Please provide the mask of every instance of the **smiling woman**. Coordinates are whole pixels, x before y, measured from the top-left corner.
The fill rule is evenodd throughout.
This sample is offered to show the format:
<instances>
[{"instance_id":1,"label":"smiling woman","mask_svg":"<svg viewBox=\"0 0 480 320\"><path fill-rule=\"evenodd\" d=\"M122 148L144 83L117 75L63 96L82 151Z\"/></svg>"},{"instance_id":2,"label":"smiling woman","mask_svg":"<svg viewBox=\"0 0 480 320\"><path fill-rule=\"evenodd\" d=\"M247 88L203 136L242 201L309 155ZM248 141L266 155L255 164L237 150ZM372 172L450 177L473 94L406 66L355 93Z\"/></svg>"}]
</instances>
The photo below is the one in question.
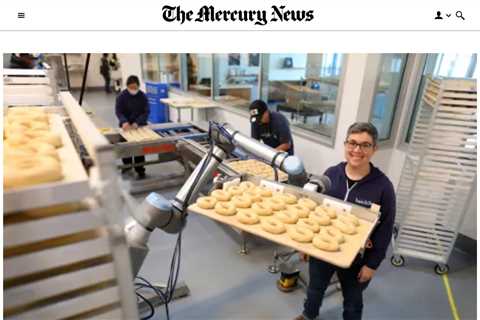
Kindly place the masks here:
<instances>
[{"instance_id":1,"label":"smiling woman","mask_svg":"<svg viewBox=\"0 0 480 320\"><path fill-rule=\"evenodd\" d=\"M378 225L372 233L370 239L372 246L366 248L363 256L358 255L350 267L346 269L338 268L326 262L318 260L312 257L309 258L309 269L310 281L307 292L307 297L302 315L298 316L295 320L313 319L318 316L324 293L334 272L336 272L341 283L344 299L344 319L361 319L363 304L363 292L367 287L384 258L391 238L396 208L394 191L392 183L383 173L370 162L377 148L378 130L370 123L354 123L348 129L345 144L345 157L346 161L327 169L324 174L331 180L331 187L326 194L335 198L367 207L374 203L381 207L381 213Z\"/></svg>"}]
</instances>

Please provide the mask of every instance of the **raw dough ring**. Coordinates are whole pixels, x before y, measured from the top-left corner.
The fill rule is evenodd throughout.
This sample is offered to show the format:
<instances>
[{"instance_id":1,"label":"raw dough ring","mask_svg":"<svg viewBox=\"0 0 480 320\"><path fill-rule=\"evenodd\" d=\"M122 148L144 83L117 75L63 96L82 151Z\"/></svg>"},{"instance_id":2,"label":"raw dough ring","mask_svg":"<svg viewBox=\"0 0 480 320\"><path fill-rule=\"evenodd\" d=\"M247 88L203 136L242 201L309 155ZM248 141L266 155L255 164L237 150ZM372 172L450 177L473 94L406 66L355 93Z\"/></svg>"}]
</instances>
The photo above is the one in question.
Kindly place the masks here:
<instances>
[{"instance_id":1,"label":"raw dough ring","mask_svg":"<svg viewBox=\"0 0 480 320\"><path fill-rule=\"evenodd\" d=\"M228 187L226 191L227 191L233 196L235 196L243 194L244 190L242 187L235 185L236 186L232 186Z\"/></svg>"},{"instance_id":2,"label":"raw dough ring","mask_svg":"<svg viewBox=\"0 0 480 320\"><path fill-rule=\"evenodd\" d=\"M257 214L251 210L241 210L237 215L237 217L238 221L244 224L251 225L255 224L259 222L259 218Z\"/></svg>"},{"instance_id":3,"label":"raw dough ring","mask_svg":"<svg viewBox=\"0 0 480 320\"><path fill-rule=\"evenodd\" d=\"M261 202L263 199L261 195L254 189L248 189L242 194L245 196L247 196L251 198L252 202Z\"/></svg>"},{"instance_id":4,"label":"raw dough ring","mask_svg":"<svg viewBox=\"0 0 480 320\"><path fill-rule=\"evenodd\" d=\"M272 210L276 211L283 210L286 208L285 204L283 200L278 198L268 198L263 201L267 203L272 207Z\"/></svg>"},{"instance_id":5,"label":"raw dough ring","mask_svg":"<svg viewBox=\"0 0 480 320\"><path fill-rule=\"evenodd\" d=\"M337 217L337 213L336 209L331 207L322 205L315 208L315 211L322 211L326 213L331 219L335 219Z\"/></svg>"},{"instance_id":6,"label":"raw dough ring","mask_svg":"<svg viewBox=\"0 0 480 320\"><path fill-rule=\"evenodd\" d=\"M269 217L261 220L261 228L267 232L274 234L281 234L285 232L286 230L285 226L282 222L277 219L273 217Z\"/></svg>"},{"instance_id":7,"label":"raw dough ring","mask_svg":"<svg viewBox=\"0 0 480 320\"><path fill-rule=\"evenodd\" d=\"M214 190L213 192L212 190L211 196L215 198L219 201L229 201L231 197L231 195L229 192L222 190Z\"/></svg>"},{"instance_id":8,"label":"raw dough ring","mask_svg":"<svg viewBox=\"0 0 480 320\"><path fill-rule=\"evenodd\" d=\"M309 229L313 232L316 233L320 231L320 225L315 220L311 219L300 219L297 223L298 226L304 227Z\"/></svg>"},{"instance_id":9,"label":"raw dough ring","mask_svg":"<svg viewBox=\"0 0 480 320\"><path fill-rule=\"evenodd\" d=\"M231 216L236 214L236 208L234 204L230 202L217 202L214 209L216 213L222 215L227 216Z\"/></svg>"},{"instance_id":10,"label":"raw dough ring","mask_svg":"<svg viewBox=\"0 0 480 320\"><path fill-rule=\"evenodd\" d=\"M30 137L35 141L40 141L48 143L52 145L57 148L61 147L63 144L60 135L54 133L49 131L45 130L30 129L25 132L26 135Z\"/></svg>"},{"instance_id":11,"label":"raw dough ring","mask_svg":"<svg viewBox=\"0 0 480 320\"><path fill-rule=\"evenodd\" d=\"M257 187L257 189L256 189L259 194L263 197L271 197L272 195L272 190L268 189L270 188L262 187Z\"/></svg>"},{"instance_id":12,"label":"raw dough ring","mask_svg":"<svg viewBox=\"0 0 480 320\"><path fill-rule=\"evenodd\" d=\"M287 232L291 239L298 242L304 243L308 243L312 241L314 234L310 229L300 226L296 225L294 226L290 226L287 231Z\"/></svg>"},{"instance_id":13,"label":"raw dough ring","mask_svg":"<svg viewBox=\"0 0 480 320\"><path fill-rule=\"evenodd\" d=\"M327 213L323 211L314 211L310 213L309 218L312 219L318 223L319 225L324 226L329 225L331 222L329 217Z\"/></svg>"},{"instance_id":14,"label":"raw dough ring","mask_svg":"<svg viewBox=\"0 0 480 320\"><path fill-rule=\"evenodd\" d=\"M324 236L329 236L336 240L338 244L341 244L345 242L345 238L343 234L337 229L331 226L328 226L321 229L320 234Z\"/></svg>"},{"instance_id":15,"label":"raw dough ring","mask_svg":"<svg viewBox=\"0 0 480 320\"><path fill-rule=\"evenodd\" d=\"M203 209L213 209L215 206L217 202L217 199L213 197L209 196L204 196L206 197L199 197L196 202L199 207Z\"/></svg>"},{"instance_id":16,"label":"raw dough ring","mask_svg":"<svg viewBox=\"0 0 480 320\"><path fill-rule=\"evenodd\" d=\"M4 148L5 160L8 161L12 160L17 157L34 157L40 155L49 156L57 160L59 160L58 154L56 150L52 145L42 142L27 142L21 145L17 144L12 144L12 141L7 139L4 144Z\"/></svg>"},{"instance_id":17,"label":"raw dough ring","mask_svg":"<svg viewBox=\"0 0 480 320\"><path fill-rule=\"evenodd\" d=\"M345 214L343 217L348 221L354 225L354 226L358 226L360 225L360 221L359 220L355 215L351 214Z\"/></svg>"},{"instance_id":18,"label":"raw dough ring","mask_svg":"<svg viewBox=\"0 0 480 320\"><path fill-rule=\"evenodd\" d=\"M275 193L273 196L273 198L278 198L282 199L285 203L289 205L296 204L297 202L297 198L295 195L287 193Z\"/></svg>"},{"instance_id":19,"label":"raw dough ring","mask_svg":"<svg viewBox=\"0 0 480 320\"><path fill-rule=\"evenodd\" d=\"M273 210L272 210L271 206L264 202L255 202L257 203L253 203L252 208L257 215L262 216L269 216L273 214Z\"/></svg>"},{"instance_id":20,"label":"raw dough ring","mask_svg":"<svg viewBox=\"0 0 480 320\"><path fill-rule=\"evenodd\" d=\"M327 251L334 252L339 250L339 246L337 242L333 237L319 234L314 237L312 242L315 247L321 250Z\"/></svg>"},{"instance_id":21,"label":"raw dough ring","mask_svg":"<svg viewBox=\"0 0 480 320\"><path fill-rule=\"evenodd\" d=\"M335 228L339 229L342 233L346 234L351 235L356 233L356 228L354 224L350 222L351 221L347 219L343 216L340 216L332 222L332 224Z\"/></svg>"},{"instance_id":22,"label":"raw dough ring","mask_svg":"<svg viewBox=\"0 0 480 320\"><path fill-rule=\"evenodd\" d=\"M238 208L250 208L252 204L252 201L250 197L241 195L237 195L232 197L232 201L234 205Z\"/></svg>"},{"instance_id":23,"label":"raw dough ring","mask_svg":"<svg viewBox=\"0 0 480 320\"><path fill-rule=\"evenodd\" d=\"M287 206L287 210L294 212L296 212L299 216L299 218L306 218L309 216L310 212L310 211L307 207L297 204L293 205L289 205Z\"/></svg>"},{"instance_id":24,"label":"raw dough ring","mask_svg":"<svg viewBox=\"0 0 480 320\"><path fill-rule=\"evenodd\" d=\"M300 198L302 199L298 200L298 204L302 205L306 207L311 210L314 210L317 205L318 204L314 201L308 198Z\"/></svg>"},{"instance_id":25,"label":"raw dough ring","mask_svg":"<svg viewBox=\"0 0 480 320\"><path fill-rule=\"evenodd\" d=\"M249 181L244 181L240 183L240 187L241 187L245 190L255 189L256 187L256 186L253 182Z\"/></svg>"},{"instance_id":26,"label":"raw dough ring","mask_svg":"<svg viewBox=\"0 0 480 320\"><path fill-rule=\"evenodd\" d=\"M280 211L276 213L275 212L275 217L279 219L282 222L288 224L296 224L299 219L299 218L298 214L294 212L284 211Z\"/></svg>"},{"instance_id":27,"label":"raw dough ring","mask_svg":"<svg viewBox=\"0 0 480 320\"><path fill-rule=\"evenodd\" d=\"M37 157L25 158L17 158L12 161L6 162L4 166L4 188L21 187L43 183L60 180L63 178L61 167L58 161L48 156L35 156Z\"/></svg>"}]
</instances>

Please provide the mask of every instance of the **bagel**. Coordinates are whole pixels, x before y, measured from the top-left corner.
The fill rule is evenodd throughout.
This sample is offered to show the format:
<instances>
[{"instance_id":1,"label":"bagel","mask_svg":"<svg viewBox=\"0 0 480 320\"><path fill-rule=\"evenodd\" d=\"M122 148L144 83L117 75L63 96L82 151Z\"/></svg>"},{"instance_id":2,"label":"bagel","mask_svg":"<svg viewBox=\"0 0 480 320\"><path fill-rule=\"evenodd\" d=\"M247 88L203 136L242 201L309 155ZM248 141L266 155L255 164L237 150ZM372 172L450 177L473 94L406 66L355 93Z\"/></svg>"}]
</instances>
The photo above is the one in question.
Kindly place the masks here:
<instances>
[{"instance_id":1,"label":"bagel","mask_svg":"<svg viewBox=\"0 0 480 320\"><path fill-rule=\"evenodd\" d=\"M217 202L216 198L210 196L206 196L204 197L199 197L196 202L196 203L200 208L205 209L213 209L215 206Z\"/></svg>"},{"instance_id":2,"label":"bagel","mask_svg":"<svg viewBox=\"0 0 480 320\"><path fill-rule=\"evenodd\" d=\"M320 225L323 226L330 225L331 222L329 217L327 213L323 211L312 211L309 216L309 218L315 221Z\"/></svg>"},{"instance_id":3,"label":"bagel","mask_svg":"<svg viewBox=\"0 0 480 320\"><path fill-rule=\"evenodd\" d=\"M314 236L314 234L310 229L300 226L296 225L294 226L290 226L287 230L287 232L291 239L298 242L303 243L307 243L311 242Z\"/></svg>"},{"instance_id":4,"label":"bagel","mask_svg":"<svg viewBox=\"0 0 480 320\"><path fill-rule=\"evenodd\" d=\"M344 214L343 217L355 226L359 226L360 225L360 221L355 215L348 213L346 214Z\"/></svg>"},{"instance_id":5,"label":"bagel","mask_svg":"<svg viewBox=\"0 0 480 320\"><path fill-rule=\"evenodd\" d=\"M352 235L356 233L356 228L354 224L347 218L342 215L340 215L339 217L332 222L332 225L343 233L345 234Z\"/></svg>"},{"instance_id":6,"label":"bagel","mask_svg":"<svg viewBox=\"0 0 480 320\"><path fill-rule=\"evenodd\" d=\"M7 135L7 140L9 140L10 144L15 145L22 145L31 142L44 142L52 145L57 148L63 146L62 141L60 136L47 130L37 129L25 129L24 131L20 131L24 129L19 129L18 131L10 130Z\"/></svg>"},{"instance_id":7,"label":"bagel","mask_svg":"<svg viewBox=\"0 0 480 320\"><path fill-rule=\"evenodd\" d=\"M236 207L239 208L250 208L252 204L252 201L250 197L241 195L234 195L231 200Z\"/></svg>"},{"instance_id":8,"label":"bagel","mask_svg":"<svg viewBox=\"0 0 480 320\"><path fill-rule=\"evenodd\" d=\"M299 219L299 218L298 214L294 212L284 211L280 211L276 213L275 214L274 216L280 220L282 222L288 224L295 224Z\"/></svg>"},{"instance_id":9,"label":"bagel","mask_svg":"<svg viewBox=\"0 0 480 320\"><path fill-rule=\"evenodd\" d=\"M320 225L315 220L306 218L308 219L299 219L299 221L297 223L298 226L304 227L309 229L313 232L316 233L320 231Z\"/></svg>"},{"instance_id":10,"label":"bagel","mask_svg":"<svg viewBox=\"0 0 480 320\"><path fill-rule=\"evenodd\" d=\"M338 243L333 237L319 234L314 237L312 242L315 247L321 250L325 251L334 252L339 250L339 245Z\"/></svg>"},{"instance_id":11,"label":"bagel","mask_svg":"<svg viewBox=\"0 0 480 320\"><path fill-rule=\"evenodd\" d=\"M281 234L285 232L286 230L285 226L282 222L277 219L273 217L268 217L261 220L261 228L267 232L274 234Z\"/></svg>"},{"instance_id":12,"label":"bagel","mask_svg":"<svg viewBox=\"0 0 480 320\"><path fill-rule=\"evenodd\" d=\"M264 202L271 206L272 210L276 211L283 210L287 207L286 206L283 200L278 198L266 198L268 199L264 199L263 203Z\"/></svg>"},{"instance_id":13,"label":"bagel","mask_svg":"<svg viewBox=\"0 0 480 320\"><path fill-rule=\"evenodd\" d=\"M248 189L242 194L245 196L251 197L250 198L253 203L254 202L261 202L263 199L261 195L254 189Z\"/></svg>"},{"instance_id":14,"label":"bagel","mask_svg":"<svg viewBox=\"0 0 480 320\"><path fill-rule=\"evenodd\" d=\"M13 141L9 139L7 139L4 144L4 152L5 160L8 161L16 159L18 157L34 157L38 155L49 156L57 160L59 160L58 154L56 150L52 145L42 142L26 142L23 144L18 144L18 141ZM17 144L12 143L17 142Z\"/></svg>"},{"instance_id":15,"label":"bagel","mask_svg":"<svg viewBox=\"0 0 480 320\"><path fill-rule=\"evenodd\" d=\"M269 188L263 187L262 188L261 186L256 188L257 192L263 197L272 197L273 192Z\"/></svg>"},{"instance_id":16,"label":"bagel","mask_svg":"<svg viewBox=\"0 0 480 320\"><path fill-rule=\"evenodd\" d=\"M243 194L244 190L243 188L237 185L233 185L235 186L230 186L225 190L227 191L233 196L235 196Z\"/></svg>"},{"instance_id":17,"label":"bagel","mask_svg":"<svg viewBox=\"0 0 480 320\"><path fill-rule=\"evenodd\" d=\"M338 244L341 244L345 242L345 238L343 234L337 229L336 228L331 226L326 226L328 227L322 227L320 234L324 236L325 237L329 236L336 240Z\"/></svg>"},{"instance_id":18,"label":"bagel","mask_svg":"<svg viewBox=\"0 0 480 320\"><path fill-rule=\"evenodd\" d=\"M302 205L306 207L310 210L314 210L317 205L318 204L314 201L308 198L300 198L302 199L298 200L298 204Z\"/></svg>"},{"instance_id":19,"label":"bagel","mask_svg":"<svg viewBox=\"0 0 480 320\"><path fill-rule=\"evenodd\" d=\"M64 177L63 176L60 164L53 158L48 156L38 155L38 156L26 158L16 158L15 161L9 161L4 163L4 186L7 190L8 188L21 187L60 180Z\"/></svg>"},{"instance_id":20,"label":"bagel","mask_svg":"<svg viewBox=\"0 0 480 320\"><path fill-rule=\"evenodd\" d=\"M273 194L273 198L278 198L282 199L285 203L289 205L296 204L297 202L297 198L295 195L287 193L285 193L277 192Z\"/></svg>"},{"instance_id":21,"label":"bagel","mask_svg":"<svg viewBox=\"0 0 480 320\"><path fill-rule=\"evenodd\" d=\"M214 208L215 212L218 214L225 216L232 216L236 214L237 210L235 206L232 202L217 202Z\"/></svg>"},{"instance_id":22,"label":"bagel","mask_svg":"<svg viewBox=\"0 0 480 320\"><path fill-rule=\"evenodd\" d=\"M231 197L231 195L229 192L222 190L215 190L211 192L211 196L215 198L216 198L217 201L229 201Z\"/></svg>"},{"instance_id":23,"label":"bagel","mask_svg":"<svg viewBox=\"0 0 480 320\"><path fill-rule=\"evenodd\" d=\"M272 210L271 206L264 202L257 202L252 204L252 208L257 215L262 216L269 216L273 214L273 210Z\"/></svg>"},{"instance_id":24,"label":"bagel","mask_svg":"<svg viewBox=\"0 0 480 320\"><path fill-rule=\"evenodd\" d=\"M335 219L337 216L337 210L334 208L327 206L323 205L321 206L317 206L315 209L315 211L319 211L324 212L330 217L328 218Z\"/></svg>"},{"instance_id":25,"label":"bagel","mask_svg":"<svg viewBox=\"0 0 480 320\"><path fill-rule=\"evenodd\" d=\"M310 211L307 207L297 204L293 205L289 205L287 206L287 210L294 212L296 212L299 216L299 218L306 218L309 216L310 212Z\"/></svg>"},{"instance_id":26,"label":"bagel","mask_svg":"<svg viewBox=\"0 0 480 320\"><path fill-rule=\"evenodd\" d=\"M251 210L240 210L236 216L239 222L244 224L251 225L255 224L259 222L259 218L257 214Z\"/></svg>"},{"instance_id":27,"label":"bagel","mask_svg":"<svg viewBox=\"0 0 480 320\"><path fill-rule=\"evenodd\" d=\"M240 183L240 187L244 189L245 190L255 189L256 187L256 186L253 182L249 181L244 181Z\"/></svg>"}]
</instances>

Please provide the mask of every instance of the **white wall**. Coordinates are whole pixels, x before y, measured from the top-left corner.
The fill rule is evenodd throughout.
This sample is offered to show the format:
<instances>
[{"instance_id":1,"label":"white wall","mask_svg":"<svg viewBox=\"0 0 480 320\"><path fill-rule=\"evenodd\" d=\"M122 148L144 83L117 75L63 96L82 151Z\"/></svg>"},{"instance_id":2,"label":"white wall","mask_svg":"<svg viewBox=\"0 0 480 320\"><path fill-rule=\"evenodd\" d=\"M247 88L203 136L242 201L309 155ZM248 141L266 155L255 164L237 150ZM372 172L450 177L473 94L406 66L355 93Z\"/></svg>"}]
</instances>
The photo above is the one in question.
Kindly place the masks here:
<instances>
[{"instance_id":1,"label":"white wall","mask_svg":"<svg viewBox=\"0 0 480 320\"><path fill-rule=\"evenodd\" d=\"M119 59L122 77L122 88L125 88L125 84L126 80L130 75L134 75L138 76L141 81L141 89L145 91L145 85L144 80L142 77L142 72L140 54L116 54Z\"/></svg>"}]
</instances>

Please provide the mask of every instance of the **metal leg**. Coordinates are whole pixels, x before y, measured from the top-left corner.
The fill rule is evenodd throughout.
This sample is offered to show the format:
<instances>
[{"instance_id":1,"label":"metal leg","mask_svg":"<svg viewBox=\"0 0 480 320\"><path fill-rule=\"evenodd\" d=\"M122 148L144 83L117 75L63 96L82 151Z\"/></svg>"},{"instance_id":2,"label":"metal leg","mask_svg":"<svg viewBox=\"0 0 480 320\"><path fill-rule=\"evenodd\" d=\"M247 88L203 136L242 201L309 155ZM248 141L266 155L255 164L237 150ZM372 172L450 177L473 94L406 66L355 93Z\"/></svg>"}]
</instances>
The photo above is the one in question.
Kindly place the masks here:
<instances>
[{"instance_id":1,"label":"metal leg","mask_svg":"<svg viewBox=\"0 0 480 320\"><path fill-rule=\"evenodd\" d=\"M248 255L247 240L247 234L244 232L241 233L242 240L242 244L239 252L241 256L242 255Z\"/></svg>"},{"instance_id":2,"label":"metal leg","mask_svg":"<svg viewBox=\"0 0 480 320\"><path fill-rule=\"evenodd\" d=\"M181 121L181 110L182 110L181 108L177 108L177 122L180 123Z\"/></svg>"},{"instance_id":3,"label":"metal leg","mask_svg":"<svg viewBox=\"0 0 480 320\"><path fill-rule=\"evenodd\" d=\"M279 271L278 260L279 258L277 250L274 250L273 259L273 264L272 264L267 267L267 271L271 273L278 273Z\"/></svg>"},{"instance_id":4,"label":"metal leg","mask_svg":"<svg viewBox=\"0 0 480 320\"><path fill-rule=\"evenodd\" d=\"M194 120L194 111L192 107L190 108L191 114L191 119L190 117L191 120L189 121L193 122Z\"/></svg>"}]
</instances>

